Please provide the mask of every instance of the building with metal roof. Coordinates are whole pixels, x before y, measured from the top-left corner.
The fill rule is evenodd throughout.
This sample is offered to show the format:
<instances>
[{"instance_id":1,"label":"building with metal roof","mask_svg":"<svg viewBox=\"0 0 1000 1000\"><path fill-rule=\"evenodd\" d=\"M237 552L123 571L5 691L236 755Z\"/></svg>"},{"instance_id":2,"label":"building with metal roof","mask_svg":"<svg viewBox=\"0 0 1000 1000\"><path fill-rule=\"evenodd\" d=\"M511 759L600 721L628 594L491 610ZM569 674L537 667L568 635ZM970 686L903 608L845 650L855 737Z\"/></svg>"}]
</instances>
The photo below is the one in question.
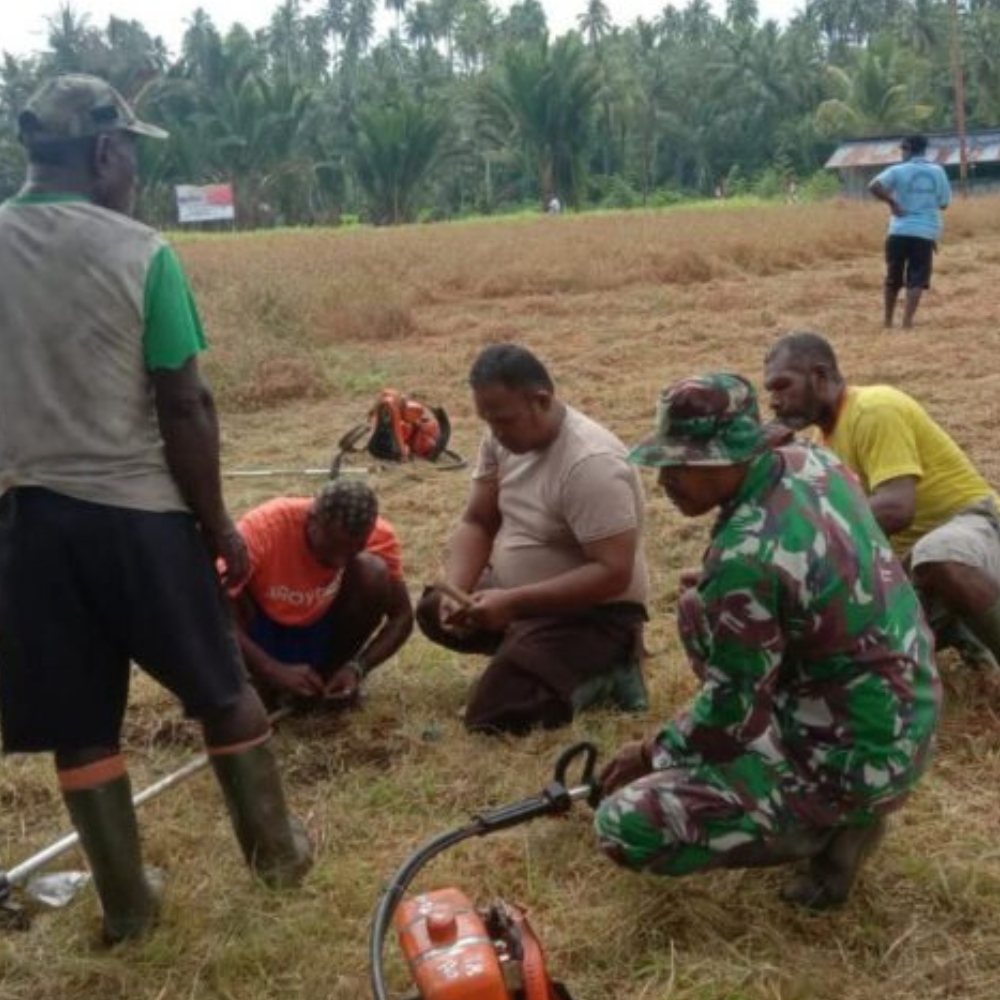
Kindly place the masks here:
<instances>
[{"instance_id":1,"label":"building with metal roof","mask_svg":"<svg viewBox=\"0 0 1000 1000\"><path fill-rule=\"evenodd\" d=\"M826 162L824 168L837 171L844 194L858 197L865 196L870 180L884 168L901 160L900 143L905 136L900 135L843 140ZM969 131L966 135L966 156L969 193L1000 189L1000 129ZM927 158L944 166L954 187L959 184L961 151L958 133L927 133L928 143Z\"/></svg>"}]
</instances>

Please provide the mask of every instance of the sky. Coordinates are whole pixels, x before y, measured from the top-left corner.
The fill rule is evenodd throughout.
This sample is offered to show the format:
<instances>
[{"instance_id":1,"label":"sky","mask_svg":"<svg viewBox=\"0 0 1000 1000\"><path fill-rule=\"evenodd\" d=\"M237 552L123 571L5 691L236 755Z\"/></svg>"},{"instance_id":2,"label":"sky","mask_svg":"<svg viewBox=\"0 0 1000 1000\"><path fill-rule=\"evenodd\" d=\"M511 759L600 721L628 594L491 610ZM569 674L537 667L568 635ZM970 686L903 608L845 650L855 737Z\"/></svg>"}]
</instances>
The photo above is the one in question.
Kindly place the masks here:
<instances>
[{"instance_id":1,"label":"sky","mask_svg":"<svg viewBox=\"0 0 1000 1000\"><path fill-rule=\"evenodd\" d=\"M224 33L235 20L252 30L265 26L280 0L133 0L71 0L71 5L79 13L87 14L93 27L103 27L109 16L139 20L152 35L161 35L172 53L176 53L188 19L195 8L201 6L210 14L217 27ZM47 34L46 20L60 7L60 0L4 0L0 21L0 49L22 57L44 47ZM653 21L669 2L662 0L605 0L615 23L620 26L629 25L638 15ZM586 5L586 0L541 0L547 14L550 31L557 36L576 25L576 18ZM805 0L758 0L761 20L771 18L783 23L804 6ZM725 8L725 0L710 0L712 6L720 16ZM306 13L319 6L318 0L305 0L303 7ZM686 0L673 0L673 6L680 8L686 7ZM494 0L503 9L509 6L508 0Z\"/></svg>"}]
</instances>

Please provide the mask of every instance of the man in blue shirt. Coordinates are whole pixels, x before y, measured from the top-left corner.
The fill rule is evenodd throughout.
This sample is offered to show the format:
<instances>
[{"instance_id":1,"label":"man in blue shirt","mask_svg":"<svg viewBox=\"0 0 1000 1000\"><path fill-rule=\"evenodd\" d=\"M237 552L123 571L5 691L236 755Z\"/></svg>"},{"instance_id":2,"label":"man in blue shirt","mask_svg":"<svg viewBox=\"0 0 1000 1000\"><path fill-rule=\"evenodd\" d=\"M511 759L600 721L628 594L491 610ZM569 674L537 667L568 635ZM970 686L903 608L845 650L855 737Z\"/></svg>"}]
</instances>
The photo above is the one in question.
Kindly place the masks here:
<instances>
[{"instance_id":1,"label":"man in blue shirt","mask_svg":"<svg viewBox=\"0 0 1000 1000\"><path fill-rule=\"evenodd\" d=\"M923 291L929 289L936 243L941 233L941 212L950 204L951 190L944 168L926 159L927 139L922 135L913 135L903 139L900 146L904 162L892 166L878 174L868 186L873 196L889 205L892 214L885 247L887 269L884 289L885 327L891 328L900 290L905 286L906 292L902 324L904 329L910 329Z\"/></svg>"}]
</instances>

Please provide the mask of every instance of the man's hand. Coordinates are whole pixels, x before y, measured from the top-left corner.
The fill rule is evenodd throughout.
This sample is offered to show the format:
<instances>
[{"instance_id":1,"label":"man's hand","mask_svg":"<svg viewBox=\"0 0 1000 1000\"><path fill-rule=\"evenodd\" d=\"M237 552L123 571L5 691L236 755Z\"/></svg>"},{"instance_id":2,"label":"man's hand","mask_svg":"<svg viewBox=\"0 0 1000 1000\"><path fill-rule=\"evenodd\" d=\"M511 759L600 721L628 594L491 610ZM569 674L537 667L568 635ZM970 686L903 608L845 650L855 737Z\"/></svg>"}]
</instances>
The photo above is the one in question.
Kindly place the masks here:
<instances>
[{"instance_id":1,"label":"man's hand","mask_svg":"<svg viewBox=\"0 0 1000 1000\"><path fill-rule=\"evenodd\" d=\"M358 697L361 687L361 677L353 662L348 662L334 672L323 688L322 696L325 700L337 702L352 702Z\"/></svg>"},{"instance_id":2,"label":"man's hand","mask_svg":"<svg viewBox=\"0 0 1000 1000\"><path fill-rule=\"evenodd\" d=\"M496 588L478 591L472 595L472 604L465 611L461 618L462 621L489 631L503 631L516 617L515 603L510 591Z\"/></svg>"},{"instance_id":3,"label":"man's hand","mask_svg":"<svg viewBox=\"0 0 1000 1000\"><path fill-rule=\"evenodd\" d=\"M611 760L603 768L598 779L602 797L610 794L653 771L648 742L635 741L625 744Z\"/></svg>"},{"instance_id":4,"label":"man's hand","mask_svg":"<svg viewBox=\"0 0 1000 1000\"><path fill-rule=\"evenodd\" d=\"M218 528L213 530L202 524L201 530L211 554L222 562L224 568L221 574L222 583L227 590L237 589L246 581L250 571L249 555L244 540L232 522L228 520Z\"/></svg>"},{"instance_id":5,"label":"man's hand","mask_svg":"<svg viewBox=\"0 0 1000 1000\"><path fill-rule=\"evenodd\" d=\"M901 218L906 216L906 210L894 199L889 202L890 212L894 217Z\"/></svg>"},{"instance_id":6,"label":"man's hand","mask_svg":"<svg viewBox=\"0 0 1000 1000\"><path fill-rule=\"evenodd\" d=\"M266 672L265 682L275 690L302 698L309 699L322 697L324 693L324 679L308 664L281 664L275 664Z\"/></svg>"},{"instance_id":7,"label":"man's hand","mask_svg":"<svg viewBox=\"0 0 1000 1000\"><path fill-rule=\"evenodd\" d=\"M697 587L702 577L702 572L701 568L693 568L689 567L681 570L679 574L678 583L678 594L682 594L688 590Z\"/></svg>"}]
</instances>

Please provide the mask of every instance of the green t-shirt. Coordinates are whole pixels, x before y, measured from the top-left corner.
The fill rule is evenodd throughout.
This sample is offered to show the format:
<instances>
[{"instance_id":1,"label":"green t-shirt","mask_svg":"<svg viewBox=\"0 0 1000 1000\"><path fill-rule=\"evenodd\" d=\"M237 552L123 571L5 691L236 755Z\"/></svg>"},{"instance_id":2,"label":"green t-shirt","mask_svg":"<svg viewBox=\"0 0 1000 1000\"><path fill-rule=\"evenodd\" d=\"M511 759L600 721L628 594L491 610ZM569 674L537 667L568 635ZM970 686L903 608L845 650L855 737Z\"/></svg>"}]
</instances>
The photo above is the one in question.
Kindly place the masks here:
<instances>
[{"instance_id":1,"label":"green t-shirt","mask_svg":"<svg viewBox=\"0 0 1000 1000\"><path fill-rule=\"evenodd\" d=\"M146 277L144 297L144 356L148 370L167 369L176 370L207 346L200 319L187 278L175 253L169 246L163 246L152 259Z\"/></svg>"}]
</instances>

